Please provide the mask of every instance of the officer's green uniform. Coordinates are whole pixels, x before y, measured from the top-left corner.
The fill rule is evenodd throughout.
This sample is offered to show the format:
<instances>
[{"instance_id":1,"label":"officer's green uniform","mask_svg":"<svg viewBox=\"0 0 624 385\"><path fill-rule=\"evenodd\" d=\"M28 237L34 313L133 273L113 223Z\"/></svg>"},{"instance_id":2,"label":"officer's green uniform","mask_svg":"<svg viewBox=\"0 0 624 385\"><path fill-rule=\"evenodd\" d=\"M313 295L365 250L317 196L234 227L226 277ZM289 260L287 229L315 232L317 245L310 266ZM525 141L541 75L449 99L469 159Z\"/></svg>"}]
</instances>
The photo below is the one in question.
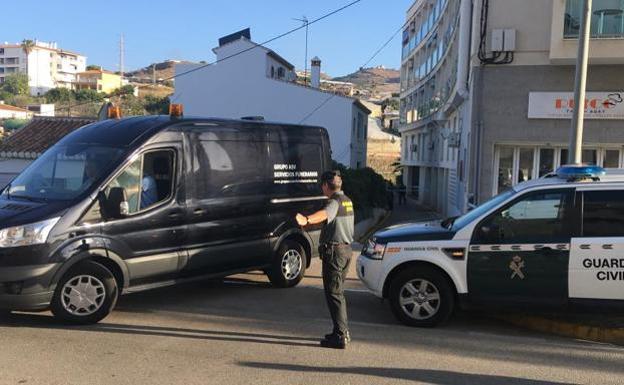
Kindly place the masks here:
<instances>
[{"instance_id":1,"label":"officer's green uniform","mask_svg":"<svg viewBox=\"0 0 624 385\"><path fill-rule=\"evenodd\" d=\"M340 191L333 194L325 207L328 218L322 229L320 238L321 250L323 283L327 302L334 326L333 332L340 336L345 336L348 331L346 301L344 295L344 284L351 259L352 250L350 245L353 241L354 225L354 213L352 201L342 192Z\"/></svg>"}]
</instances>

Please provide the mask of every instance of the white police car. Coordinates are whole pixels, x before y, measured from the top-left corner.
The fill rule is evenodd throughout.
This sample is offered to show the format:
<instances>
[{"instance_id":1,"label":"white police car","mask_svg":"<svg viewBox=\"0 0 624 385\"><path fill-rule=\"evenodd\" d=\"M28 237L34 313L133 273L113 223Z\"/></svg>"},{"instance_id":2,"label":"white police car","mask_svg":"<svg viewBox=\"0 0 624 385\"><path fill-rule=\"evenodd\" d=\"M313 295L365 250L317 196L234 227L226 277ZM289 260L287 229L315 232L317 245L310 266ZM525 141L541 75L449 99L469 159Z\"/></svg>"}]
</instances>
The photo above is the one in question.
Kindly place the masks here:
<instances>
[{"instance_id":1,"label":"white police car","mask_svg":"<svg viewBox=\"0 0 624 385\"><path fill-rule=\"evenodd\" d=\"M364 248L357 262L357 271L361 280L377 297L388 298L395 316L405 324L413 326L434 326L447 319L458 302L485 304L495 303L516 304L564 305L573 302L598 303L602 304L624 299L624 172L620 170L606 170L593 166L564 166L555 173L539 179L523 183L495 197L462 216L437 222L403 225L388 228L376 233Z\"/></svg>"}]
</instances>

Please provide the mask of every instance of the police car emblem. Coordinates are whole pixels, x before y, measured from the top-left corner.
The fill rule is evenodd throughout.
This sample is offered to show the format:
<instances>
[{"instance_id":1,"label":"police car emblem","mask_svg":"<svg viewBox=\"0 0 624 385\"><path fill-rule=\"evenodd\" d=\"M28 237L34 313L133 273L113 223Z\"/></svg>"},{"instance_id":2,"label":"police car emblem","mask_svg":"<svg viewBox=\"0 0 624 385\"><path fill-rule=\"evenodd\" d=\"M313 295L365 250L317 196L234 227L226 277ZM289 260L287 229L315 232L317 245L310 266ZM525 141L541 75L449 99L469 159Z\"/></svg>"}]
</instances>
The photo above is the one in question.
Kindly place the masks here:
<instances>
[{"instance_id":1,"label":"police car emblem","mask_svg":"<svg viewBox=\"0 0 624 385\"><path fill-rule=\"evenodd\" d=\"M517 275L520 279L524 279L525 277L524 273L522 272L522 268L526 267L524 262L520 256L517 255L512 258L512 260L509 265L509 268L512 270L511 279L514 279Z\"/></svg>"}]
</instances>

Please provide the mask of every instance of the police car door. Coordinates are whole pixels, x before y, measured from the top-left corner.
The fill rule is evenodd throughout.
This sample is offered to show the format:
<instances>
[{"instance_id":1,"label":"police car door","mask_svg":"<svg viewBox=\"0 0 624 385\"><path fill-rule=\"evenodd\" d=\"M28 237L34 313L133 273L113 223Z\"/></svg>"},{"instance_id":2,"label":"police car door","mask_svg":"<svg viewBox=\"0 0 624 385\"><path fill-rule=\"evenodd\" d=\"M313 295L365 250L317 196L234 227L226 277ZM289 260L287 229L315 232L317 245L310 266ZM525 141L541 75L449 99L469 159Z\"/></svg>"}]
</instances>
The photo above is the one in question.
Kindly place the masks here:
<instances>
[{"instance_id":1,"label":"police car door","mask_svg":"<svg viewBox=\"0 0 624 385\"><path fill-rule=\"evenodd\" d=\"M593 299L624 300L624 189L605 189L599 186L586 186L578 189L581 193L579 197L582 201L582 223L581 236L572 239L569 272L569 296L573 299Z\"/></svg>"},{"instance_id":2,"label":"police car door","mask_svg":"<svg viewBox=\"0 0 624 385\"><path fill-rule=\"evenodd\" d=\"M567 276L569 253L569 246L575 221L574 188L542 190L526 193L499 209L478 223L474 230L468 255L468 267L467 272L469 296L478 301L524 302L562 302L567 300Z\"/></svg>"}]
</instances>

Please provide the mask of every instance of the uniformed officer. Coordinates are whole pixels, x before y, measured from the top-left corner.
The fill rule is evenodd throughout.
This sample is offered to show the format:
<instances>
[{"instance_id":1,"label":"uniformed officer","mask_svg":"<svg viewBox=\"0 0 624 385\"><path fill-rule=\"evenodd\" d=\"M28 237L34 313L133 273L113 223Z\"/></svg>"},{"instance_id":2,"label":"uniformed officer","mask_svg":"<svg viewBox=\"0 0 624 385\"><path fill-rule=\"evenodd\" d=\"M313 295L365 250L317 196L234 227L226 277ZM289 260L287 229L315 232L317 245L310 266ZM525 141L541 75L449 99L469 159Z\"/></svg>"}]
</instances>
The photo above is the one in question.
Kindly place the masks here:
<instances>
[{"instance_id":1,"label":"uniformed officer","mask_svg":"<svg viewBox=\"0 0 624 385\"><path fill-rule=\"evenodd\" d=\"M308 216L297 214L296 218L299 225L303 225L324 223L321 233L319 250L322 261L322 273L326 299L333 322L333 331L321 341L321 346L330 348L345 349L350 339L347 322L347 313L346 300L344 294L344 283L351 260L352 250L350 245L353 241L354 225L354 213L352 201L342 192L342 179L339 171L325 172L321 177L321 185L323 193L329 199L324 209Z\"/></svg>"}]
</instances>

